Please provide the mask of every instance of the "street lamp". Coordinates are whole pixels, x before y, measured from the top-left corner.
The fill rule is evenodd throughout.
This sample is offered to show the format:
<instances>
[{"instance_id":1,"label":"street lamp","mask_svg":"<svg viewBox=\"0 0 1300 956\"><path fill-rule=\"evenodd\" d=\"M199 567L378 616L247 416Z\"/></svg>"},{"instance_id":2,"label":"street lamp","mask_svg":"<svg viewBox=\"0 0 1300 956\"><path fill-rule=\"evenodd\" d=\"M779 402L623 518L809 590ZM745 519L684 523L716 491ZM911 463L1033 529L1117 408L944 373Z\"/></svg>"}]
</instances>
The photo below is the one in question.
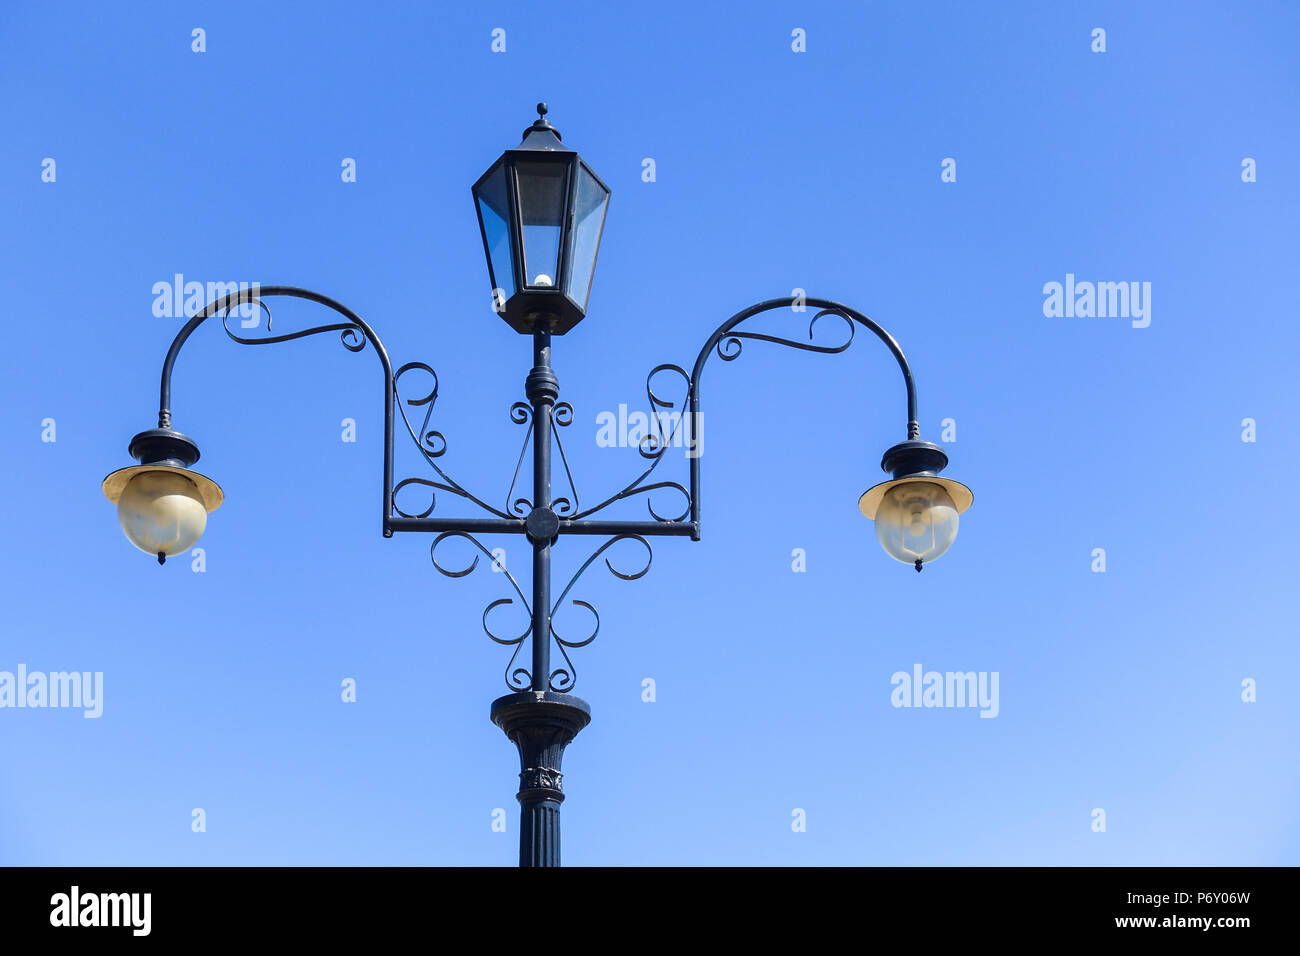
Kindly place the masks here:
<instances>
[{"instance_id":1,"label":"street lamp","mask_svg":"<svg viewBox=\"0 0 1300 956\"><path fill-rule=\"evenodd\" d=\"M881 483L864 492L859 501L859 507L863 514L874 521L878 539L888 554L900 561L914 565L917 571L946 552L956 537L960 514L969 509L974 495L965 485L938 475L949 462L946 453L936 444L910 439L889 449L882 460L882 469L895 475L893 480Z\"/></svg>"},{"instance_id":2,"label":"street lamp","mask_svg":"<svg viewBox=\"0 0 1300 956\"><path fill-rule=\"evenodd\" d=\"M585 316L610 191L579 156L562 144L559 132L546 121L546 105L538 104L539 118L526 130L520 146L506 152L473 187L493 292L494 307L515 330L527 334L540 328L563 335Z\"/></svg>"},{"instance_id":3,"label":"street lamp","mask_svg":"<svg viewBox=\"0 0 1300 956\"><path fill-rule=\"evenodd\" d=\"M155 555L161 565L168 556L186 552L198 541L206 527L207 514L216 509L223 500L222 490L215 482L190 468L199 458L198 446L185 436L169 428L158 428L138 434L130 443L129 454L139 460L140 464L114 471L103 482L103 492L118 508L119 522L129 541L142 551Z\"/></svg>"},{"instance_id":4,"label":"street lamp","mask_svg":"<svg viewBox=\"0 0 1300 956\"><path fill-rule=\"evenodd\" d=\"M371 344L383 368L384 432L381 497L382 533L432 533L431 560L436 570L449 577L464 577L493 554L477 537L488 534L522 535L532 549L531 580L527 595L511 571L497 565L515 595L490 602L482 614L487 637L513 650L503 677L510 692L492 702L491 718L517 746L520 759L520 865L560 864L561 760L566 747L591 719L588 703L571 694L577 675L569 651L592 643L600 628L594 606L569 595L597 558L617 577L632 581L649 572L652 536L701 537L701 462L699 440L702 375L710 356L734 362L748 340L817 353L845 352L859 327L868 329L890 350L903 376L907 406L907 440L887 450L881 464L894 478L867 490L858 502L888 554L919 569L947 551L973 495L965 486L939 475L949 462L941 447L920 440L915 383L907 360L895 339L865 314L830 300L802 297L769 299L736 313L709 336L689 373L677 364L659 364L646 376L651 431L637 447L645 467L627 486L594 505L582 506L560 435L575 419L551 366L551 337L569 332L585 315L610 191L576 153L564 146L541 105L520 146L505 153L472 188L493 291L493 308L514 330L532 337L533 364L524 381L525 399L510 406L511 421L527 429L505 501L497 506L453 479L440 461L449 448L442 431L429 428L439 389L435 371L414 361L395 369L373 328L351 309L320 293L291 286L261 286L220 296L191 317L173 340L162 365L158 426L134 437L128 449L139 464L110 473L102 485L131 544L164 560L193 546L222 497L221 488L191 467L199 460L198 444L172 427L171 380L176 357L195 329L217 314L228 337L241 345L266 345L337 331L345 348L358 353ZM269 298L310 300L336 312L344 320L290 333L247 337L232 330L228 321L233 308L256 307L272 322ZM552 551L561 540L588 536L603 538L552 600ZM813 307L807 342L741 327L756 315L787 309L797 313ZM394 480L394 438L398 417L433 475ZM688 484L656 474L670 447L688 447ZM451 539L468 541L479 554L465 567L448 567L437 549ZM587 633L556 629L556 616L568 607L583 608L591 620ZM529 622L504 633L488 622L517 599ZM626 541L645 552L634 570L618 569L607 552ZM641 496L648 519L608 519L606 509ZM816 342L817 323L833 317L843 323L842 336L830 345ZM444 515L439 503L448 497L472 504L487 516ZM401 396L406 377L428 376L420 397ZM552 450L559 450L564 483L558 495L552 488ZM520 486L520 472L531 447L531 492ZM422 510L407 499L418 488L428 494ZM424 418L414 425L409 410L421 410ZM668 399L665 377L679 389ZM666 509L661 496L676 498L675 507ZM530 651L527 663L518 660L525 643Z\"/></svg>"}]
</instances>

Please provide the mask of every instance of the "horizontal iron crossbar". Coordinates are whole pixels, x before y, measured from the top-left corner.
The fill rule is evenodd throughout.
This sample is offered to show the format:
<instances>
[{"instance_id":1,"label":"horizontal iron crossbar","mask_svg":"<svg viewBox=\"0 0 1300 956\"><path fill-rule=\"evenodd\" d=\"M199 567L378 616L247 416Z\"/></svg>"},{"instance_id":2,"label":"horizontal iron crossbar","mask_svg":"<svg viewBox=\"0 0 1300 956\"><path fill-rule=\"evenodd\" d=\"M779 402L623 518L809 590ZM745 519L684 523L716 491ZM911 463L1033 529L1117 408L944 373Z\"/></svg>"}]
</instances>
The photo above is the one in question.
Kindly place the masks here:
<instances>
[{"instance_id":1,"label":"horizontal iron crossbar","mask_svg":"<svg viewBox=\"0 0 1300 956\"><path fill-rule=\"evenodd\" d=\"M527 533L524 520L488 518L422 518L388 517L385 523L385 532L417 532L440 533L449 531L476 534L507 533L512 534ZM635 534L654 536L677 536L688 537L698 534L697 526L688 521L661 522L657 521L583 520L560 520L559 525L560 534L603 535Z\"/></svg>"}]
</instances>

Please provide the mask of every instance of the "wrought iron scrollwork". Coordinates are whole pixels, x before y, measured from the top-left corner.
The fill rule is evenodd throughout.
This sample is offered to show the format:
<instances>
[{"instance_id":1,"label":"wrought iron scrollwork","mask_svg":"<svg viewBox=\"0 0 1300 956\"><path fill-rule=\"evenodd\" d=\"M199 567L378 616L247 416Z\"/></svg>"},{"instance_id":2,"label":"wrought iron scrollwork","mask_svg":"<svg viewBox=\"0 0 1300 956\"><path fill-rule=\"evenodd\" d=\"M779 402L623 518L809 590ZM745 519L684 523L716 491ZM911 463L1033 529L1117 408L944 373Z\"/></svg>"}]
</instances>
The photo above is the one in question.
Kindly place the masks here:
<instances>
[{"instance_id":1,"label":"wrought iron scrollwork","mask_svg":"<svg viewBox=\"0 0 1300 956\"><path fill-rule=\"evenodd\" d=\"M609 571L618 578L629 581L641 578L650 570L653 558L653 551L648 540L640 534L625 533L611 537L592 553L573 575L550 609L549 620L550 636L554 639L564 661L564 665L553 669L548 676L549 689L558 692L568 692L576 684L577 672L566 649L585 647L596 639L600 628L600 617L594 606L587 601L575 600L571 602L573 606L585 608L592 615L593 623L590 633L579 640L563 637L555 627L555 617L574 586L594 561L617 543L627 540L635 540L645 549L645 565L634 571L620 571L606 556L605 563Z\"/></svg>"},{"instance_id":2,"label":"wrought iron scrollwork","mask_svg":"<svg viewBox=\"0 0 1300 956\"><path fill-rule=\"evenodd\" d=\"M573 406L567 402L559 402L551 408L551 418L553 426L552 432L563 466L570 494L561 496L553 496L549 506L562 518L571 517L577 513L580 507L579 496L567 458L561 436L561 430L572 425L574 418Z\"/></svg>"},{"instance_id":3,"label":"wrought iron scrollwork","mask_svg":"<svg viewBox=\"0 0 1300 956\"><path fill-rule=\"evenodd\" d=\"M450 477L436 461L446 453L448 445L443 433L429 426L438 395L438 378L436 372L427 364L420 362L409 362L400 367L393 376L393 389L394 401L413 443L441 481L415 477L403 479L394 486L391 493L393 512L405 518L427 518L436 508L438 491L445 491L472 502L491 514L505 519L512 516L491 506ZM431 488L429 506L421 512L409 512L401 508L397 502L399 491L413 485ZM432 381L427 392L418 398L402 399L399 383L403 376L414 370L429 375ZM413 427L407 412L407 406L414 408L425 407L424 417L418 430Z\"/></svg>"},{"instance_id":4,"label":"wrought iron scrollwork","mask_svg":"<svg viewBox=\"0 0 1300 956\"><path fill-rule=\"evenodd\" d=\"M856 328L852 319L841 311L827 308L817 312L809 322L809 343L763 333L744 331L730 331L716 344L716 354L724 361L730 362L740 357L743 347L742 340L763 341L800 350L828 354L835 354L845 351L853 342ZM828 346L811 344L811 340L815 337L815 326L818 321L827 315L833 315L845 321L848 336L840 345Z\"/></svg>"},{"instance_id":5,"label":"wrought iron scrollwork","mask_svg":"<svg viewBox=\"0 0 1300 956\"><path fill-rule=\"evenodd\" d=\"M655 491L670 489L682 496L684 506L679 514L669 517L659 514L650 498L646 498L647 510L655 520L666 523L682 521L691 510L691 495L685 486L675 481L647 481L663 460L668 449L684 440L695 442L698 437L697 423L688 418L688 404L691 393L690 377L682 367L672 364L661 364L650 371L646 380L646 394L650 409L649 418L650 430L638 440L638 454L650 463L633 481L595 506L574 514L573 519L582 519L597 513L616 502L641 494L649 495ZM680 405L661 396L654 388L655 376L671 372L680 377L685 388Z\"/></svg>"},{"instance_id":6,"label":"wrought iron scrollwork","mask_svg":"<svg viewBox=\"0 0 1300 956\"><path fill-rule=\"evenodd\" d=\"M525 435L506 497L506 504L512 516L523 517L532 509L531 499L522 496L515 499L515 490L526 453L531 444L532 432L531 427L525 427ZM527 426L531 423L533 411L529 403L518 401L511 405L509 415L512 423Z\"/></svg>"},{"instance_id":7,"label":"wrought iron scrollwork","mask_svg":"<svg viewBox=\"0 0 1300 956\"><path fill-rule=\"evenodd\" d=\"M680 482L668 480L652 481L651 477L664 459L669 448L685 444L688 456L693 458L699 455L700 424L693 402L698 393L698 379L675 364L661 364L652 369L646 378L646 392L649 409L649 432L638 441L638 453L650 464L627 485L595 506L575 512L574 519L586 518L623 499L644 493L649 514L658 522L673 523L684 521L693 510L694 493ZM830 354L843 352L853 343L855 331L854 320L836 308L823 308L809 320L809 343L765 333L729 329L710 346L723 361L732 362L740 356L744 340L761 341L806 351ZM826 345L812 343L818 321L831 314L845 321L847 334L842 342ZM665 515L655 508L651 493L667 489L681 496L680 509L676 514ZM679 403L666 398L662 387L656 392L655 378L667 373L679 379L683 392Z\"/></svg>"},{"instance_id":8,"label":"wrought iron scrollwork","mask_svg":"<svg viewBox=\"0 0 1300 956\"><path fill-rule=\"evenodd\" d=\"M578 493L567 459L559 429L569 427L573 422L574 412L571 403L560 402L550 407L549 415L554 426L551 433L559 452L569 489L568 494L552 498L548 505L561 517L572 517L578 506ZM524 518L533 509L534 503L529 497L515 494L523 464L532 440L532 428L525 428L525 435L506 497L506 504L511 516ZM513 404L510 409L510 420L515 424L527 426L531 424L534 411L528 403L520 401Z\"/></svg>"},{"instance_id":9,"label":"wrought iron scrollwork","mask_svg":"<svg viewBox=\"0 0 1300 956\"><path fill-rule=\"evenodd\" d=\"M477 553L466 567L459 569L448 568L438 561L437 548L445 541L451 538L458 538L466 540L491 561L495 570L503 574L510 583L529 617L529 622L517 637L503 637L494 632L488 622L488 615L497 608L515 603L513 598L503 598L492 601L484 609L481 620L484 631L491 640L500 645L513 646L514 650L506 666L504 674L506 685L514 691L526 690L531 684L531 674L527 668L515 666L518 654L531 632L531 607L517 581L505 566L473 534L457 531L447 531L436 536L430 547L430 558L436 570L447 577L457 578L469 575L478 565L481 556Z\"/></svg>"},{"instance_id":10,"label":"wrought iron scrollwork","mask_svg":"<svg viewBox=\"0 0 1300 956\"><path fill-rule=\"evenodd\" d=\"M608 570L622 580L635 580L647 574L654 556L646 536L687 535L698 540L700 527L700 387L707 360L714 355L727 364L739 358L747 342L757 341L820 354L840 354L852 345L858 326L868 329L888 347L898 364L907 389L908 439L919 436L915 384L907 361L895 339L867 315L832 301L812 298L766 300L742 310L720 325L703 345L690 372L675 364L656 365L646 377L648 426L635 444L644 466L632 481L591 507L583 508L561 434L574 423L574 410L568 402L558 402L558 386L549 367L549 338L535 339L536 366L528 384L530 401L511 404L510 420L526 430L503 507L494 507L449 476L441 463L449 448L446 436L430 424L439 391L438 377L431 365L409 362L394 372L386 350L370 325L350 308L318 292L289 286L265 286L222 295L190 318L175 337L163 363L158 420L160 429L171 429L171 377L177 355L194 330L208 318L219 314L225 334L240 345L266 345L337 332L347 351L362 352L370 342L384 371L384 533L421 529L437 533L429 552L437 572L449 577L464 577L476 569L481 555L497 560L473 533L528 534L544 576L533 581L532 604L511 573L500 565L516 596L492 600L482 611L482 627L492 641L514 649L503 676L512 692L547 687L560 693L573 689L577 674L567 650L591 645L600 631L600 617L592 603L569 596L588 568L618 543L633 540L646 550L644 565L626 572L604 557ZM567 485L545 502L517 493L524 461L535 438L534 429L557 447ZM550 602L549 551L555 535L569 533L609 536L581 565L555 601ZM343 321L277 334L266 296L305 299L332 309ZM804 306L816 310L809 321L807 341L740 327L759 314ZM432 475L393 480L395 408ZM643 495L651 521L588 520L617 502ZM530 620L520 633L503 636L488 618L517 599ZM441 493L473 502L492 518L433 517ZM247 335L230 323L234 308L254 304L266 317L266 335ZM689 484L659 477L658 469L670 449L685 446L689 463ZM556 626L555 617L571 605L591 614L589 629L582 637L565 636ZM441 561L436 551L452 537L469 541L478 552L463 568ZM817 324L831 315L846 323L842 338L817 342ZM397 504L402 492L417 486L429 492L428 506ZM402 397L399 387L417 375L427 375L430 383L415 397ZM516 664L521 648L530 637L536 642L533 670ZM532 493L550 486L549 447ZM548 662L551 638L565 663L553 669ZM679 495L678 507L665 507L662 496ZM425 412L416 428L412 409ZM549 415L549 421L533 421L537 414Z\"/></svg>"},{"instance_id":11,"label":"wrought iron scrollwork","mask_svg":"<svg viewBox=\"0 0 1300 956\"><path fill-rule=\"evenodd\" d=\"M365 348L366 340L363 328L355 322L333 323L284 334L261 336L242 336L233 331L229 324L230 312L242 304L254 304L265 314L268 332L273 330L273 315L269 305L260 297L250 293L241 301L228 301L221 310L221 323L226 335L240 345L259 345L274 344L332 332L340 332L340 341L349 352L360 352Z\"/></svg>"},{"instance_id":12,"label":"wrought iron scrollwork","mask_svg":"<svg viewBox=\"0 0 1300 956\"><path fill-rule=\"evenodd\" d=\"M842 353L853 343L858 326L865 327L889 349L900 369L906 390L909 438L915 438L919 432L915 383L909 364L898 343L886 330L865 314L836 302L813 297L799 298L788 297L760 302L735 314L715 330L698 355L690 377L692 405L698 407L701 378L706 361L713 353L726 362L734 361L741 354L744 340L764 341L800 350L830 354ZM737 331L737 327L760 314L780 309L799 309L809 307L817 309L809 324L808 342L757 332ZM817 321L832 315L844 320L848 337L838 344L820 345L813 342ZM692 487L698 496L698 462L692 462ZM698 520L697 509L693 509L693 520Z\"/></svg>"}]
</instances>

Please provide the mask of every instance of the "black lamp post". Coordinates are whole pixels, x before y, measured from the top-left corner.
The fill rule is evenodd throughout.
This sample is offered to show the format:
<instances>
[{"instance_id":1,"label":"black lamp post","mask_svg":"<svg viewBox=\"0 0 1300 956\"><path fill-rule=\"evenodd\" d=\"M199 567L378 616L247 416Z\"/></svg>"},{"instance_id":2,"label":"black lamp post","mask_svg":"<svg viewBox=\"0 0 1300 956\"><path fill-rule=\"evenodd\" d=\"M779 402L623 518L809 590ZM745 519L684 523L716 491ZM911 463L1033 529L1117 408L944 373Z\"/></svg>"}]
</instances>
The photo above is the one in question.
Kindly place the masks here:
<instances>
[{"instance_id":1,"label":"black lamp post","mask_svg":"<svg viewBox=\"0 0 1300 956\"><path fill-rule=\"evenodd\" d=\"M646 380L653 429L637 449L647 466L631 483L595 506L581 507L559 433L574 420L572 406L558 401L559 385L551 366L551 337L569 332L585 315L610 191L545 119L546 104L538 104L539 115L518 147L505 153L473 187L496 310L514 329L533 338L533 365L524 382L526 401L512 405L511 420L530 427L503 508L493 506L451 478L437 460L448 450L443 433L428 428L437 394L437 379L431 367L414 361L393 371L387 352L372 328L349 308L317 292L286 286L266 286L219 297L193 316L175 337L162 366L158 427L134 436L128 450L139 464L110 473L102 485L130 542L161 562L194 546L223 495L217 484L192 469L199 459L197 443L171 427L171 375L178 352L198 325L218 313L228 337L243 345L273 344L325 332L339 332L344 346L355 353L371 343L382 364L384 391L383 532L433 532L431 554L435 568L451 578L469 574L478 564L450 570L438 561L437 546L450 537L469 541L483 556L493 557L475 535L496 533L525 535L534 554L529 598L509 571L504 572L530 619L522 634L499 636L488 624L489 613L515 599L494 600L483 612L483 626L490 639L514 649L504 675L510 693L492 702L491 718L517 746L520 758L520 865L558 865L563 750L591 719L588 704L570 693L577 677L568 650L590 644L600 626L593 606L572 600L592 614L594 628L582 638L557 632L554 617L585 570L617 542L634 541L645 548L645 566L626 573L604 559L615 576L632 581L650 570L650 536L701 537L700 448L690 454L688 485L654 476L669 448L698 439L701 376L710 355L733 362L748 339L831 355L848 349L858 326L867 328L889 348L902 371L907 397L907 440L887 450L881 465L893 478L866 491L859 502L888 554L919 569L946 551L973 496L965 486L939 475L948 460L941 447L920 440L915 384L898 342L870 318L846 306L820 298L766 300L737 313L715 330L699 353L691 372L671 363L654 367ZM295 332L247 339L230 330L230 310L249 303L271 316L267 298L303 298L333 309L344 321ZM552 601L551 553L558 540L571 535L605 538ZM760 312L812 306L808 342L738 328ZM395 411L435 476L394 481ZM648 520L594 518L613 504L645 494ZM464 499L488 514L484 517L435 516L439 492ZM828 315L842 320L846 334L834 345L813 344L815 324ZM399 381L417 371L432 378L431 390L419 398L401 398ZM397 504L400 491L413 486L426 488L431 500L423 511L405 511ZM515 494L520 469L531 444L532 496ZM552 490L552 447L559 449L567 487L558 497ZM677 514L666 518L650 500L656 492L678 496ZM657 377L671 376L682 391L681 405L665 399ZM420 428L413 427L406 409L425 408ZM530 666L515 663L525 641L531 652ZM563 662L551 665L552 643Z\"/></svg>"}]
</instances>

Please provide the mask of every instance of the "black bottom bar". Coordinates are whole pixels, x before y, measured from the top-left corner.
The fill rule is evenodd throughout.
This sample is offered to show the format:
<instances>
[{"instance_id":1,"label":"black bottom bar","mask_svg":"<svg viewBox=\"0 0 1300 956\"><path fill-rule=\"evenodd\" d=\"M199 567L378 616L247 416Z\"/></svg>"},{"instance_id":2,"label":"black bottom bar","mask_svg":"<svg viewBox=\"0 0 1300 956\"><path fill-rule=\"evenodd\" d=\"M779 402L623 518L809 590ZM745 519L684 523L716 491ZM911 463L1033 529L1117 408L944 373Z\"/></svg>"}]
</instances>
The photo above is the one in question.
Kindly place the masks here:
<instances>
[{"instance_id":1,"label":"black bottom bar","mask_svg":"<svg viewBox=\"0 0 1300 956\"><path fill-rule=\"evenodd\" d=\"M1294 936L1294 869L1190 868L1012 868L815 870L786 869L570 870L552 872L541 885L534 875L503 868L458 870L452 879L442 871L391 868L102 868L0 869L0 925L6 952L27 952L15 944L36 936L41 943L92 945L144 935L167 942L293 941L295 951L317 938L334 948L345 940L378 941L409 939L412 931L442 932L454 924L497 935L527 918L516 893L550 889L551 920L566 923L565 935L652 924L659 931L707 926L731 940L781 931L809 944L831 936L908 942L919 951L950 940L978 953L1006 941L1132 940L1135 946L1160 951L1203 939L1223 953L1273 937ZM534 819L534 845L545 851L550 816L559 810L545 798L526 804ZM346 834L322 834L322 840L345 839ZM665 886L671 886L671 906L665 903Z\"/></svg>"}]
</instances>

